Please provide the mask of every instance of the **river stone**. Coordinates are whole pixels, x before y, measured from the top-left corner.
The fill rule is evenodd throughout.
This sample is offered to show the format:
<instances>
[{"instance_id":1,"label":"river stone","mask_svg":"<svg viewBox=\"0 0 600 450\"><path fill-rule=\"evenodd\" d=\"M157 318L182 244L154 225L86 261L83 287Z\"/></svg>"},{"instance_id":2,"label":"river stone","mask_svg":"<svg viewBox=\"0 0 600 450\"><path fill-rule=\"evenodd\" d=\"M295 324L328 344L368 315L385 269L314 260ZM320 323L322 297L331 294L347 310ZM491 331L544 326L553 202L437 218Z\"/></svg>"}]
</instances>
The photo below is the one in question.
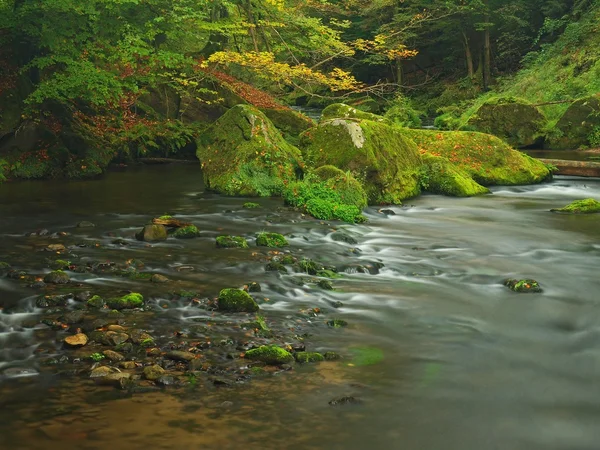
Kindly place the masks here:
<instances>
[{"instance_id":1,"label":"river stone","mask_svg":"<svg viewBox=\"0 0 600 450\"><path fill-rule=\"evenodd\" d=\"M79 333L74 335L66 337L64 340L65 344L71 347L80 347L85 346L88 342L88 338L85 334L81 333Z\"/></svg>"},{"instance_id":2,"label":"river stone","mask_svg":"<svg viewBox=\"0 0 600 450\"><path fill-rule=\"evenodd\" d=\"M178 361L190 361L195 359L195 355L192 353L184 351L171 351L166 354L166 357L173 360Z\"/></svg>"},{"instance_id":3,"label":"river stone","mask_svg":"<svg viewBox=\"0 0 600 450\"><path fill-rule=\"evenodd\" d=\"M142 343L143 341L152 340L153 338L151 335L146 332L142 330L136 330L131 330L130 335L131 339L133 343L138 345Z\"/></svg>"},{"instance_id":4,"label":"river stone","mask_svg":"<svg viewBox=\"0 0 600 450\"><path fill-rule=\"evenodd\" d=\"M69 275L61 270L56 270L58 271L53 271L49 273L45 276L43 280L45 283L52 284L65 284L69 283L70 279Z\"/></svg>"},{"instance_id":5,"label":"river stone","mask_svg":"<svg viewBox=\"0 0 600 450\"><path fill-rule=\"evenodd\" d=\"M87 291L84 291L76 293L74 299L79 302L87 302L92 296L91 292Z\"/></svg>"},{"instance_id":6,"label":"river stone","mask_svg":"<svg viewBox=\"0 0 600 450\"><path fill-rule=\"evenodd\" d=\"M156 283L165 283L171 281L167 277L160 274L153 274L150 280L151 282Z\"/></svg>"},{"instance_id":7,"label":"river stone","mask_svg":"<svg viewBox=\"0 0 600 450\"><path fill-rule=\"evenodd\" d=\"M123 361L119 363L119 367L130 370L136 368L136 363L133 361Z\"/></svg>"},{"instance_id":8,"label":"river stone","mask_svg":"<svg viewBox=\"0 0 600 450\"><path fill-rule=\"evenodd\" d=\"M147 225L140 231L135 235L136 239L141 241L150 242L163 241L167 239L167 229L162 225L158 225L155 224L151 225Z\"/></svg>"},{"instance_id":9,"label":"river stone","mask_svg":"<svg viewBox=\"0 0 600 450\"><path fill-rule=\"evenodd\" d=\"M344 397L335 398L328 402L330 406L339 406L354 405L358 405L362 403L362 400L359 399L352 396L342 396Z\"/></svg>"},{"instance_id":10,"label":"river stone","mask_svg":"<svg viewBox=\"0 0 600 450\"><path fill-rule=\"evenodd\" d=\"M104 352L103 350L103 355L107 357L110 360L116 362L122 361L126 358L121 354L117 352L110 350L105 350Z\"/></svg>"},{"instance_id":11,"label":"river stone","mask_svg":"<svg viewBox=\"0 0 600 450\"><path fill-rule=\"evenodd\" d=\"M92 370L90 374L90 378L97 378L104 377L116 371L115 370L115 369L105 366L100 366L93 369Z\"/></svg>"},{"instance_id":12,"label":"river stone","mask_svg":"<svg viewBox=\"0 0 600 450\"><path fill-rule=\"evenodd\" d=\"M112 331L107 331L104 335L104 342L105 342L109 345L117 346L118 345L125 343L129 338L129 336L125 333L116 332Z\"/></svg>"},{"instance_id":13,"label":"river stone","mask_svg":"<svg viewBox=\"0 0 600 450\"><path fill-rule=\"evenodd\" d=\"M127 330L126 328L120 325L112 324L107 327L108 332L109 331L110 331L122 333L126 332Z\"/></svg>"},{"instance_id":14,"label":"river stone","mask_svg":"<svg viewBox=\"0 0 600 450\"><path fill-rule=\"evenodd\" d=\"M155 381L162 377L165 373L165 371L161 366L157 365L151 365L153 366L148 366L144 367L144 378L151 381Z\"/></svg>"},{"instance_id":15,"label":"river stone","mask_svg":"<svg viewBox=\"0 0 600 450\"><path fill-rule=\"evenodd\" d=\"M219 310L229 312L255 312L259 310L259 307L255 300L244 290L230 288L221 290L217 302Z\"/></svg>"},{"instance_id":16,"label":"river stone","mask_svg":"<svg viewBox=\"0 0 600 450\"><path fill-rule=\"evenodd\" d=\"M57 252L63 251L66 249L64 245L62 244L51 244L46 247L47 252L48 251L50 251Z\"/></svg>"},{"instance_id":17,"label":"river stone","mask_svg":"<svg viewBox=\"0 0 600 450\"><path fill-rule=\"evenodd\" d=\"M45 308L63 306L67 306L68 302L73 296L70 294L65 294L61 295L49 295L38 297L36 300L36 306L40 308Z\"/></svg>"},{"instance_id":18,"label":"river stone","mask_svg":"<svg viewBox=\"0 0 600 450\"><path fill-rule=\"evenodd\" d=\"M64 315L61 319L61 321L65 323L70 325L73 324L77 324L83 322L84 318L84 312L82 311L73 311Z\"/></svg>"},{"instance_id":19,"label":"river stone","mask_svg":"<svg viewBox=\"0 0 600 450\"><path fill-rule=\"evenodd\" d=\"M521 280L513 279L506 279L503 284L513 291L519 293L542 293L542 288L540 287L538 282L532 279L519 279Z\"/></svg>"},{"instance_id":20,"label":"river stone","mask_svg":"<svg viewBox=\"0 0 600 450\"><path fill-rule=\"evenodd\" d=\"M91 228L95 227L95 224L91 222L87 221L82 221L77 224L77 228Z\"/></svg>"},{"instance_id":21,"label":"river stone","mask_svg":"<svg viewBox=\"0 0 600 450\"><path fill-rule=\"evenodd\" d=\"M339 232L335 232L331 234L332 241L333 240L337 242L343 242L351 245L355 245L358 244L358 241L349 235L345 233Z\"/></svg>"},{"instance_id":22,"label":"river stone","mask_svg":"<svg viewBox=\"0 0 600 450\"><path fill-rule=\"evenodd\" d=\"M97 377L95 381L97 384L111 386L115 387L119 389L124 389L128 387L131 383L131 374L124 372L120 372L116 373L112 373L102 377Z\"/></svg>"}]
</instances>

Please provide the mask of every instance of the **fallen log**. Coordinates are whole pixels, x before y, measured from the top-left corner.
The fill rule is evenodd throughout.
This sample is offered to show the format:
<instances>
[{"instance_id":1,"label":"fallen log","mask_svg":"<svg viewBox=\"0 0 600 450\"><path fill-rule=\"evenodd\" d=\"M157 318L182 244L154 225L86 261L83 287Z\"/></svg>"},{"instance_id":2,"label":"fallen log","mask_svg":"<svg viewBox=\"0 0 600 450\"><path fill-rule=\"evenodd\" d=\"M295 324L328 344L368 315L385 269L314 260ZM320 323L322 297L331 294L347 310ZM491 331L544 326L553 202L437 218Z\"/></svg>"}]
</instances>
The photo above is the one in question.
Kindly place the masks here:
<instances>
[{"instance_id":1,"label":"fallen log","mask_svg":"<svg viewBox=\"0 0 600 450\"><path fill-rule=\"evenodd\" d=\"M186 227L192 225L191 223L183 222L179 220L171 218L153 218L152 223L156 225L161 225L172 228L181 228Z\"/></svg>"},{"instance_id":2,"label":"fallen log","mask_svg":"<svg viewBox=\"0 0 600 450\"><path fill-rule=\"evenodd\" d=\"M554 166L558 169L553 174L560 175L565 175L585 177L600 177L600 162L580 161L549 159L544 159L540 158L539 160L543 163Z\"/></svg>"}]
</instances>

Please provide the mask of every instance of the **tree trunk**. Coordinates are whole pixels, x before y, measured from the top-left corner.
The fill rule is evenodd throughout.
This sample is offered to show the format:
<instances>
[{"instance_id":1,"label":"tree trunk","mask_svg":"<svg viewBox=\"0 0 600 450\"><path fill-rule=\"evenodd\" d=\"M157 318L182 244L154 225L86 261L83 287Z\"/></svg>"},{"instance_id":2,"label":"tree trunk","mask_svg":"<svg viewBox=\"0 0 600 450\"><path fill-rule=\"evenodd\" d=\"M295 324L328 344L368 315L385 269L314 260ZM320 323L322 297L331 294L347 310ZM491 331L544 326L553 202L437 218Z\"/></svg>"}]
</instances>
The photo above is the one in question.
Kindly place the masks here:
<instances>
[{"instance_id":1,"label":"tree trunk","mask_svg":"<svg viewBox=\"0 0 600 450\"><path fill-rule=\"evenodd\" d=\"M487 8L485 19L486 23L486 27L484 33L484 52L483 56L484 60L483 73L483 87L484 91L488 91L491 83L491 54L490 31L489 22L490 18L489 13L489 4L488 0L485 0L486 10Z\"/></svg>"},{"instance_id":2,"label":"tree trunk","mask_svg":"<svg viewBox=\"0 0 600 450\"><path fill-rule=\"evenodd\" d=\"M469 40L465 32L463 30L462 34L463 38L463 42L465 54L467 69L469 78L473 79L474 75L474 71L473 58L470 46Z\"/></svg>"},{"instance_id":3,"label":"tree trunk","mask_svg":"<svg viewBox=\"0 0 600 450\"><path fill-rule=\"evenodd\" d=\"M256 34L256 30L254 26L250 26L249 29L249 33L252 39L255 52L259 52L258 42ZM246 7L246 14L248 19L248 23L253 24L254 22L254 17L253 19L251 0L247 0Z\"/></svg>"},{"instance_id":4,"label":"tree trunk","mask_svg":"<svg viewBox=\"0 0 600 450\"><path fill-rule=\"evenodd\" d=\"M399 87L401 87L403 82L403 76L402 59L400 58L396 58L396 73L397 83Z\"/></svg>"}]
</instances>

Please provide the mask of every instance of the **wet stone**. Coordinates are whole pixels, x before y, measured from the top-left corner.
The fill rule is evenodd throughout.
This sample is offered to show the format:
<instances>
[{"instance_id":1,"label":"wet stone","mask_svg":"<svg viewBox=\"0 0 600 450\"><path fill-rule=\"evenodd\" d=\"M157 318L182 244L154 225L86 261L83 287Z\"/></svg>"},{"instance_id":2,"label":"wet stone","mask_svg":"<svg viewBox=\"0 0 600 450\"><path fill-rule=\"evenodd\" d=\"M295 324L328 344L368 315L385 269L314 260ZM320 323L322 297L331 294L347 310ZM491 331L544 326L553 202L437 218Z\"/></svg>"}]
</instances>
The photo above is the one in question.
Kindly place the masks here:
<instances>
[{"instance_id":1,"label":"wet stone","mask_svg":"<svg viewBox=\"0 0 600 450\"><path fill-rule=\"evenodd\" d=\"M191 361L195 359L195 355L192 353L184 351L171 351L166 354L166 357L173 360L178 361Z\"/></svg>"},{"instance_id":2,"label":"wet stone","mask_svg":"<svg viewBox=\"0 0 600 450\"><path fill-rule=\"evenodd\" d=\"M160 366L158 365L151 365L153 366L148 366L144 367L143 374L144 372L144 378L151 381L155 381L159 379L165 374L165 370Z\"/></svg>"},{"instance_id":3,"label":"wet stone","mask_svg":"<svg viewBox=\"0 0 600 450\"><path fill-rule=\"evenodd\" d=\"M96 378L96 383L102 385L112 386L121 389L125 389L132 384L131 374L124 372L118 372L116 373L112 373L105 376Z\"/></svg>"},{"instance_id":4,"label":"wet stone","mask_svg":"<svg viewBox=\"0 0 600 450\"><path fill-rule=\"evenodd\" d=\"M63 251L66 249L64 245L62 244L51 244L47 246L46 249L48 251L56 252Z\"/></svg>"},{"instance_id":5,"label":"wet stone","mask_svg":"<svg viewBox=\"0 0 600 450\"><path fill-rule=\"evenodd\" d=\"M90 373L90 378L95 378L104 377L110 374L115 372L115 369L105 366L101 366L94 368Z\"/></svg>"},{"instance_id":6,"label":"wet stone","mask_svg":"<svg viewBox=\"0 0 600 450\"><path fill-rule=\"evenodd\" d=\"M176 384L176 380L173 376L163 375L165 376L161 376L156 382L158 384L164 386L170 386Z\"/></svg>"},{"instance_id":7,"label":"wet stone","mask_svg":"<svg viewBox=\"0 0 600 450\"><path fill-rule=\"evenodd\" d=\"M117 352L110 350L106 350L102 352L105 357L111 361L116 362L122 361L126 358L121 354Z\"/></svg>"},{"instance_id":8,"label":"wet stone","mask_svg":"<svg viewBox=\"0 0 600 450\"><path fill-rule=\"evenodd\" d=\"M95 227L95 224L91 222L87 221L81 221L75 226L78 228L91 228Z\"/></svg>"},{"instance_id":9,"label":"wet stone","mask_svg":"<svg viewBox=\"0 0 600 450\"><path fill-rule=\"evenodd\" d=\"M359 242L351 236L345 233L339 232L333 232L331 236L332 240L336 241L337 242L343 242L351 245L355 245Z\"/></svg>"},{"instance_id":10,"label":"wet stone","mask_svg":"<svg viewBox=\"0 0 600 450\"><path fill-rule=\"evenodd\" d=\"M139 345L144 341L151 340L153 339L151 335L146 332L142 330L131 330L130 333L131 341L135 344Z\"/></svg>"},{"instance_id":11,"label":"wet stone","mask_svg":"<svg viewBox=\"0 0 600 450\"><path fill-rule=\"evenodd\" d=\"M129 370L137 368L136 367L136 363L133 361L123 361L119 363L119 367Z\"/></svg>"},{"instance_id":12,"label":"wet stone","mask_svg":"<svg viewBox=\"0 0 600 450\"><path fill-rule=\"evenodd\" d=\"M82 311L73 311L64 315L61 319L61 321L69 325L82 323L84 319L84 312Z\"/></svg>"},{"instance_id":13,"label":"wet stone","mask_svg":"<svg viewBox=\"0 0 600 450\"><path fill-rule=\"evenodd\" d=\"M104 342L108 343L106 344L116 346L125 343L129 338L129 336L125 333L116 332L112 331L107 331L104 335Z\"/></svg>"},{"instance_id":14,"label":"wet stone","mask_svg":"<svg viewBox=\"0 0 600 450\"><path fill-rule=\"evenodd\" d=\"M108 331L119 332L123 333L127 331L125 327L121 326L122 325L110 324L112 325L108 325L107 329Z\"/></svg>"},{"instance_id":15,"label":"wet stone","mask_svg":"<svg viewBox=\"0 0 600 450\"><path fill-rule=\"evenodd\" d=\"M88 342L88 338L85 334L81 333L76 334L71 336L67 336L64 340L64 342L67 346L74 347L80 347L85 346Z\"/></svg>"},{"instance_id":16,"label":"wet stone","mask_svg":"<svg viewBox=\"0 0 600 450\"><path fill-rule=\"evenodd\" d=\"M62 295L48 295L41 297L36 298L36 306L40 308L62 307L67 305L69 300L72 298L72 294L66 294Z\"/></svg>"},{"instance_id":17,"label":"wet stone","mask_svg":"<svg viewBox=\"0 0 600 450\"><path fill-rule=\"evenodd\" d=\"M74 300L80 302L87 302L92 296L92 294L88 291L82 291L84 292L79 292L76 294L75 295Z\"/></svg>"},{"instance_id":18,"label":"wet stone","mask_svg":"<svg viewBox=\"0 0 600 450\"><path fill-rule=\"evenodd\" d=\"M156 283L165 283L171 281L167 277L160 274L153 274L150 279L151 282Z\"/></svg>"},{"instance_id":19,"label":"wet stone","mask_svg":"<svg viewBox=\"0 0 600 450\"><path fill-rule=\"evenodd\" d=\"M70 279L69 275L66 273L60 270L56 270L49 273L45 276L43 280L45 283L52 284L65 284L69 283Z\"/></svg>"}]
</instances>

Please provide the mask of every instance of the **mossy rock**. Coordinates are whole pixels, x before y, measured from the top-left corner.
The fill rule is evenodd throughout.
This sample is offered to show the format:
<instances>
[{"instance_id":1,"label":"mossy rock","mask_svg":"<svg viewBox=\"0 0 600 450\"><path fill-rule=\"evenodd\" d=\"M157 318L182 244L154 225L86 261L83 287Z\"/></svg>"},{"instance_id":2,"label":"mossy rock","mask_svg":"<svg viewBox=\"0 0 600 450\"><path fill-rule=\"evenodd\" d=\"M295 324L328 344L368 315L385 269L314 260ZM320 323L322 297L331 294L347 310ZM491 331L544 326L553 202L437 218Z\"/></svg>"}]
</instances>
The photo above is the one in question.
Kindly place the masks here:
<instances>
[{"instance_id":1,"label":"mossy rock","mask_svg":"<svg viewBox=\"0 0 600 450\"><path fill-rule=\"evenodd\" d=\"M512 146L518 148L530 147L541 143L543 136L543 129L546 123L545 117L537 107L522 101L511 98L496 98L483 104L479 108L469 119L467 123L468 129L494 135L502 139Z\"/></svg>"},{"instance_id":2,"label":"mossy rock","mask_svg":"<svg viewBox=\"0 0 600 450\"><path fill-rule=\"evenodd\" d=\"M60 260L51 261L49 264L50 267L55 270L64 270L68 269L71 264L71 262L70 261L62 260L58 259Z\"/></svg>"},{"instance_id":3,"label":"mossy rock","mask_svg":"<svg viewBox=\"0 0 600 450\"><path fill-rule=\"evenodd\" d=\"M273 336L273 333L266 323L264 317L257 315L255 321L242 324L242 328L250 329L254 330L257 335L261 337L269 337Z\"/></svg>"},{"instance_id":4,"label":"mossy rock","mask_svg":"<svg viewBox=\"0 0 600 450\"><path fill-rule=\"evenodd\" d=\"M56 270L47 274L43 279L45 283L52 284L65 284L69 283L70 279L68 274L61 270Z\"/></svg>"},{"instance_id":5,"label":"mossy rock","mask_svg":"<svg viewBox=\"0 0 600 450\"><path fill-rule=\"evenodd\" d=\"M278 233L262 232L257 235L256 241L256 245L265 247L274 248L279 248L284 247L289 245L288 241L286 240L284 236Z\"/></svg>"},{"instance_id":6,"label":"mossy rock","mask_svg":"<svg viewBox=\"0 0 600 450\"><path fill-rule=\"evenodd\" d=\"M564 213L569 214L587 214L600 213L600 202L594 199L588 198L589 199L578 200L571 203L561 208L555 209L551 209L552 212Z\"/></svg>"},{"instance_id":7,"label":"mossy rock","mask_svg":"<svg viewBox=\"0 0 600 450\"><path fill-rule=\"evenodd\" d=\"M519 293L538 293L542 292L542 288L540 286L538 282L532 279L508 279L504 281L504 285L513 291Z\"/></svg>"},{"instance_id":8,"label":"mossy rock","mask_svg":"<svg viewBox=\"0 0 600 450\"><path fill-rule=\"evenodd\" d=\"M119 298L115 298L109 299L106 303L110 309L116 310L131 309L142 307L144 304L144 299L142 295L138 293L131 293L126 295Z\"/></svg>"},{"instance_id":9,"label":"mossy rock","mask_svg":"<svg viewBox=\"0 0 600 450\"><path fill-rule=\"evenodd\" d=\"M589 146L597 146L600 142L600 95L580 99L571 104L556 124L555 128L549 137L546 147L551 149L562 150L572 150Z\"/></svg>"},{"instance_id":10,"label":"mossy rock","mask_svg":"<svg viewBox=\"0 0 600 450\"><path fill-rule=\"evenodd\" d=\"M311 275L316 275L320 271L325 270L324 266L316 261L306 258L297 262L294 267L298 272L302 272Z\"/></svg>"},{"instance_id":11,"label":"mossy rock","mask_svg":"<svg viewBox=\"0 0 600 450\"><path fill-rule=\"evenodd\" d=\"M348 322L344 320L340 319L332 319L327 322L327 325L333 328L342 328L348 326Z\"/></svg>"},{"instance_id":12,"label":"mossy rock","mask_svg":"<svg viewBox=\"0 0 600 450\"><path fill-rule=\"evenodd\" d=\"M286 350L274 345L269 345L267 346L262 346L258 348L250 350L245 353L245 358L250 360L259 361L269 365L280 365L292 362L294 361L294 356Z\"/></svg>"},{"instance_id":13,"label":"mossy rock","mask_svg":"<svg viewBox=\"0 0 600 450\"><path fill-rule=\"evenodd\" d=\"M259 310L259 306L256 302L246 291L233 288L228 288L220 291L217 303L219 310L229 312L255 312Z\"/></svg>"},{"instance_id":14,"label":"mossy rock","mask_svg":"<svg viewBox=\"0 0 600 450\"><path fill-rule=\"evenodd\" d=\"M405 133L415 141L421 153L425 155L440 156L445 158L461 172L468 175L476 182L483 186L502 185L524 185L542 182L551 178L551 174L548 168L541 161L534 159L523 153L515 150L499 138L491 135L477 132L444 131L405 129Z\"/></svg>"},{"instance_id":15,"label":"mossy rock","mask_svg":"<svg viewBox=\"0 0 600 450\"><path fill-rule=\"evenodd\" d=\"M290 108L282 106L281 108L260 108L260 109L279 131L287 138L292 140L296 139L303 132L310 128L314 127L316 124L313 120L305 115Z\"/></svg>"},{"instance_id":16,"label":"mossy rock","mask_svg":"<svg viewBox=\"0 0 600 450\"><path fill-rule=\"evenodd\" d=\"M173 237L180 239L189 239L198 237L201 233L199 229L194 225L190 225L183 227L179 228L173 233Z\"/></svg>"},{"instance_id":17,"label":"mossy rock","mask_svg":"<svg viewBox=\"0 0 600 450\"><path fill-rule=\"evenodd\" d=\"M219 248L249 248L248 244L245 238L238 236L234 236L225 235L216 237L216 246Z\"/></svg>"},{"instance_id":18,"label":"mossy rock","mask_svg":"<svg viewBox=\"0 0 600 450\"><path fill-rule=\"evenodd\" d=\"M100 296L96 295L87 300L87 306L91 308L100 309L104 307L105 303L105 302Z\"/></svg>"},{"instance_id":19,"label":"mossy rock","mask_svg":"<svg viewBox=\"0 0 600 450\"><path fill-rule=\"evenodd\" d=\"M250 209L256 209L261 207L261 205L257 203L251 202L247 202L243 204L243 208Z\"/></svg>"},{"instance_id":20,"label":"mossy rock","mask_svg":"<svg viewBox=\"0 0 600 450\"><path fill-rule=\"evenodd\" d=\"M325 183L325 186L336 192L340 197L342 204L351 205L355 206L361 210L367 207L368 202L366 193L362 185L351 173L343 171L334 166L328 165L315 169L314 174Z\"/></svg>"},{"instance_id":21,"label":"mossy rock","mask_svg":"<svg viewBox=\"0 0 600 450\"><path fill-rule=\"evenodd\" d=\"M276 261L270 261L270 262L266 264L265 269L268 272L273 272L288 273L288 270L282 262Z\"/></svg>"},{"instance_id":22,"label":"mossy rock","mask_svg":"<svg viewBox=\"0 0 600 450\"><path fill-rule=\"evenodd\" d=\"M141 241L150 242L163 241L167 239L167 229L162 225L151 224L153 225L147 225L135 235L136 239Z\"/></svg>"},{"instance_id":23,"label":"mossy rock","mask_svg":"<svg viewBox=\"0 0 600 450\"><path fill-rule=\"evenodd\" d=\"M201 134L197 141L197 155L202 164L204 180L208 188L226 195L257 196L274 196L280 194L285 184L296 180L298 171L303 167L301 152L285 140L267 117L256 108L246 105L237 105L232 108Z\"/></svg>"},{"instance_id":24,"label":"mossy rock","mask_svg":"<svg viewBox=\"0 0 600 450\"><path fill-rule=\"evenodd\" d=\"M305 363L320 362L325 360L325 358L321 353L315 352L298 352L294 354L294 356L295 360L300 363Z\"/></svg>"},{"instance_id":25,"label":"mossy rock","mask_svg":"<svg viewBox=\"0 0 600 450\"><path fill-rule=\"evenodd\" d=\"M416 196L420 193L418 174L422 162L415 143L406 135L403 129L372 120L344 119L331 119L323 122L317 127L302 134L300 143L306 163L315 168L326 165L332 165L344 171L349 171L363 184L369 204L400 204L402 200Z\"/></svg>"},{"instance_id":26,"label":"mossy rock","mask_svg":"<svg viewBox=\"0 0 600 450\"><path fill-rule=\"evenodd\" d=\"M361 110L351 106L341 103L336 103L326 107L322 112L321 122L334 119L364 119L382 123L391 124L389 120L382 116Z\"/></svg>"},{"instance_id":27,"label":"mossy rock","mask_svg":"<svg viewBox=\"0 0 600 450\"><path fill-rule=\"evenodd\" d=\"M424 191L436 194L459 197L468 197L490 193L489 189L480 185L473 180L470 175L464 172L445 158L426 154L422 157L424 164L421 173L421 186Z\"/></svg>"}]
</instances>

